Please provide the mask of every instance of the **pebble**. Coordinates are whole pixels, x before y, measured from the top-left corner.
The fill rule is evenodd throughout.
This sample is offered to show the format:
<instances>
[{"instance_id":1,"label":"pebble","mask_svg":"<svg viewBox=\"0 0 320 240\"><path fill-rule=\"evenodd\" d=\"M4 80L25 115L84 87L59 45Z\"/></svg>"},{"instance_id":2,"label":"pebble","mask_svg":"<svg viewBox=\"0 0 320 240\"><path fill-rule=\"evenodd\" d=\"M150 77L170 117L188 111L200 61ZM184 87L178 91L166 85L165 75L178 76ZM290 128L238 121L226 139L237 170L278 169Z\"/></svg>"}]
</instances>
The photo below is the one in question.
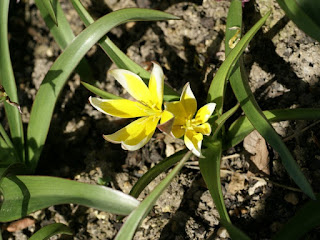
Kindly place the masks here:
<instances>
[{"instance_id":1,"label":"pebble","mask_svg":"<svg viewBox=\"0 0 320 240\"><path fill-rule=\"evenodd\" d=\"M297 205L299 201L298 197L296 193L290 192L292 193L289 193L284 196L284 200L287 202L292 204L293 205Z\"/></svg>"},{"instance_id":2,"label":"pebble","mask_svg":"<svg viewBox=\"0 0 320 240\"><path fill-rule=\"evenodd\" d=\"M221 238L229 238L229 235L227 231L224 227L220 227L217 232L217 235Z\"/></svg>"}]
</instances>

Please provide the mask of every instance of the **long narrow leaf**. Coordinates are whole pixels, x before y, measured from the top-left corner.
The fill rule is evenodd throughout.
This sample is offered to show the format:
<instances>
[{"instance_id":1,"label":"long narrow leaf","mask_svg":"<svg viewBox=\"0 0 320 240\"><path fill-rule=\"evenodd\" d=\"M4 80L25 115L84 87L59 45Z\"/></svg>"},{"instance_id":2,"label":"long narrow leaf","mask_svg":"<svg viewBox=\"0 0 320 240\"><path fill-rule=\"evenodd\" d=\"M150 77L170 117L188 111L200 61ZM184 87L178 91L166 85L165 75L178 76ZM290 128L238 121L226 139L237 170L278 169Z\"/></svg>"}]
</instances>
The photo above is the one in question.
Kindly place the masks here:
<instances>
[{"instance_id":1,"label":"long narrow leaf","mask_svg":"<svg viewBox=\"0 0 320 240\"><path fill-rule=\"evenodd\" d=\"M320 109L312 108L307 109L279 109L277 110L263 111L263 113L269 122L276 122L288 120L313 120L320 119ZM249 134L255 129L251 123L246 116L242 116L232 123L227 132L224 147L224 151L238 144Z\"/></svg>"},{"instance_id":2,"label":"long narrow leaf","mask_svg":"<svg viewBox=\"0 0 320 240\"><path fill-rule=\"evenodd\" d=\"M258 30L256 29L251 29L241 41L237 45L234 50L229 55L220 67L211 83L208 93L207 102L216 102L216 111L218 115L221 115L223 111L224 95L227 78L231 71L234 65L242 53L249 42ZM239 16L241 20L241 5L239 12L238 1L233 1L229 11L231 11L232 14L227 15L235 18ZM256 25L262 26L266 19L267 19L268 15L267 15L259 21ZM241 21L240 25L236 25L241 28Z\"/></svg>"},{"instance_id":3,"label":"long narrow leaf","mask_svg":"<svg viewBox=\"0 0 320 240\"><path fill-rule=\"evenodd\" d=\"M35 233L28 239L31 240L46 240L55 235L60 234L72 235L73 234L69 227L61 223L54 223L43 227Z\"/></svg>"},{"instance_id":4,"label":"long narrow leaf","mask_svg":"<svg viewBox=\"0 0 320 240\"><path fill-rule=\"evenodd\" d=\"M89 84L85 82L81 82L83 86L87 88L90 91L98 96L102 98L109 99L121 99L121 97L115 95L107 92L98 88L93 85Z\"/></svg>"},{"instance_id":5,"label":"long narrow leaf","mask_svg":"<svg viewBox=\"0 0 320 240\"><path fill-rule=\"evenodd\" d=\"M163 160L145 173L137 182L133 187L130 192L129 194L134 197L137 198L145 187L161 173L166 171L167 170L179 161L180 161L182 157L186 154L186 150L182 150Z\"/></svg>"},{"instance_id":6,"label":"long narrow leaf","mask_svg":"<svg viewBox=\"0 0 320 240\"><path fill-rule=\"evenodd\" d=\"M218 134L224 125L224 124L238 109L240 105L238 104L237 104L232 108L228 110L228 111L224 113L215 121L214 126L214 130L210 139L213 141L218 137Z\"/></svg>"},{"instance_id":7,"label":"long narrow leaf","mask_svg":"<svg viewBox=\"0 0 320 240\"><path fill-rule=\"evenodd\" d=\"M231 223L228 213L226 209L224 201L221 187L220 174L220 165L222 150L222 144L221 139L217 138L214 142L207 146L209 147L203 151L204 158L199 158L199 163L201 174L209 190L221 219L225 220L227 222Z\"/></svg>"},{"instance_id":8,"label":"long narrow leaf","mask_svg":"<svg viewBox=\"0 0 320 240\"><path fill-rule=\"evenodd\" d=\"M8 18L9 4L9 0L2 0L0 6L0 83L4 88L11 101L18 103L17 89L13 72L11 62L9 49L8 36ZM17 108L5 102L5 109L10 129L11 137L15 150L18 154L17 159L23 163L25 158L24 151L24 137L21 116Z\"/></svg>"},{"instance_id":9,"label":"long narrow leaf","mask_svg":"<svg viewBox=\"0 0 320 240\"><path fill-rule=\"evenodd\" d=\"M141 223L142 221L147 215L153 206L156 201L165 189L171 182L178 173L185 163L189 158L191 156L191 152L188 152L181 160L175 168L168 174L166 178L159 183L155 188L140 204L130 215L118 233L115 239L118 240L123 240L132 239L133 236L137 228Z\"/></svg>"},{"instance_id":10,"label":"long narrow leaf","mask_svg":"<svg viewBox=\"0 0 320 240\"><path fill-rule=\"evenodd\" d=\"M292 239L302 239L303 236L308 232L314 228L320 226L320 194L317 194L317 200L311 200L308 202L300 209L298 211L293 218L290 219L276 235L272 238L273 240Z\"/></svg>"},{"instance_id":11,"label":"long narrow leaf","mask_svg":"<svg viewBox=\"0 0 320 240\"><path fill-rule=\"evenodd\" d=\"M44 80L43 81L37 94L32 108L28 130L28 144L29 164L32 170L35 168L45 141L56 101L60 93L68 78L81 59L82 59L88 50L112 28L120 24L130 21L162 20L173 19L177 18L170 14L154 10L138 9L131 9L119 10L111 13L101 18L92 24L81 33L74 40L64 51L51 67Z\"/></svg>"},{"instance_id":12,"label":"long narrow leaf","mask_svg":"<svg viewBox=\"0 0 320 240\"><path fill-rule=\"evenodd\" d=\"M99 41L101 47L109 57L119 68L128 70L135 73L141 77L146 83L148 82L150 77L150 73L133 61L124 53L108 38ZM72 3L75 9L86 26L88 26L94 22L93 18L90 15L83 6L79 0L71 0ZM171 88L165 84L164 89L164 101L170 101L174 100L179 99L178 94ZM88 90L92 90L88 88ZM83 86L87 87L86 85Z\"/></svg>"},{"instance_id":13,"label":"long narrow leaf","mask_svg":"<svg viewBox=\"0 0 320 240\"><path fill-rule=\"evenodd\" d=\"M311 198L314 199L315 197L312 189L309 183L306 178L301 171L298 165L294 159L290 152L279 136L268 121L254 98L253 93L251 92L247 77L244 71L244 67L242 66L242 62L240 61L241 68L240 66L241 74L237 71L233 73L234 78L230 78L230 82L235 95L248 119L257 130L265 139L279 154L282 160L282 162L287 171L290 176L301 189L305 193ZM240 74L241 76L237 75Z\"/></svg>"},{"instance_id":14,"label":"long narrow leaf","mask_svg":"<svg viewBox=\"0 0 320 240\"><path fill-rule=\"evenodd\" d=\"M55 40L63 51L72 41L75 37L58 0L55 0L49 4L51 4L55 14L56 22L52 19L51 14L46 5L46 1L40 0L34 0L44 20ZM94 81L91 69L89 65L85 59L82 59L76 69L76 72L80 75L81 81L87 83L94 84Z\"/></svg>"},{"instance_id":15,"label":"long narrow leaf","mask_svg":"<svg viewBox=\"0 0 320 240\"><path fill-rule=\"evenodd\" d=\"M50 0L42 0L42 3L44 7L45 7L49 14L49 17L50 15L52 21L57 25L58 25L56 14L56 8L53 7L56 6L56 3L52 3L52 1ZM55 2L58 0L54 0Z\"/></svg>"},{"instance_id":16,"label":"long narrow leaf","mask_svg":"<svg viewBox=\"0 0 320 240\"><path fill-rule=\"evenodd\" d=\"M110 212L115 214L126 215L138 206L139 202L133 197L116 190L102 186L87 184L55 177L33 176L12 176L10 177L5 177L0 186L3 196L3 200L0 211L0 222L7 222L21 218L32 212L54 205L71 203L78 204L104 211Z\"/></svg>"},{"instance_id":17,"label":"long narrow leaf","mask_svg":"<svg viewBox=\"0 0 320 240\"><path fill-rule=\"evenodd\" d=\"M110 58L118 67L122 69L126 69L133 72L137 74L143 79L147 81L148 81L150 77L150 73L137 64L129 58L107 37L104 41L100 41L100 45L101 47ZM94 20L87 11L79 0L71 0L71 2L79 15L82 21L84 22L85 26L88 26L94 22Z\"/></svg>"}]
</instances>

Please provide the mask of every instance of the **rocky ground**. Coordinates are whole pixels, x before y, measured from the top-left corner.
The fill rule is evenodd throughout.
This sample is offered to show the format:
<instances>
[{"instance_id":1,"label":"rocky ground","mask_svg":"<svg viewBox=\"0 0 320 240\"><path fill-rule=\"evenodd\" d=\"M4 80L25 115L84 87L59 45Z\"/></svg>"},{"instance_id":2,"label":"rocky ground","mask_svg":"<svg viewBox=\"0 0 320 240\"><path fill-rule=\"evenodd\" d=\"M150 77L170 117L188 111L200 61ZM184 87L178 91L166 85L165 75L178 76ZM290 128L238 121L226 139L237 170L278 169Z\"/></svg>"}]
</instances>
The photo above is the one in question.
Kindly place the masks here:
<instances>
[{"instance_id":1,"label":"rocky ground","mask_svg":"<svg viewBox=\"0 0 320 240\"><path fill-rule=\"evenodd\" d=\"M128 23L112 30L108 36L131 58L142 66L151 61L158 61L163 67L167 82L179 91L189 81L200 106L204 104L207 90L212 78L224 59L224 33L229 1L199 0L194 1L108 0L84 1L85 6L95 18L117 9L135 7L159 9L181 17L180 21ZM94 184L104 184L127 193L142 174L167 156L184 147L182 143L157 132L149 143L139 151L131 152L123 151L119 146L104 141L100 135L113 132L128 123L127 122L102 115L88 104L89 92L82 86L78 75L72 75L57 104L47 142L37 172L38 174L63 177ZM246 32L271 7L272 13L266 24L253 40L245 53L244 58L252 89L262 109L306 107L318 107L320 103L319 91L320 57L320 44L304 34L286 16L274 0L252 0L244 7L244 23ZM278 155L254 132L241 144L225 152L221 165L222 187L226 205L233 223L254 239L268 239L309 199L297 190L280 163ZM197 161L190 161L159 199L151 212L136 233L134 239L229 239L226 231L219 223L218 214L198 168ZM27 124L32 102L42 80L49 68L61 51L51 36L32 0L18 3L11 2L9 23L11 55L23 114L23 122ZM21 231L10 233L4 231L4 239L26 239L42 226L55 222L66 223L74 232L73 236L58 239L113 239L122 224L114 215L73 204L52 207L34 213L35 224ZM315 190L319 192L320 169L319 126L306 121L285 121L273 125L283 138ZM129 97L107 74L108 69L116 67L96 45L89 51L87 58L102 88L117 95ZM65 0L60 1L76 35L82 30L83 26L71 4ZM140 196L142 200L166 174L161 174ZM318 239L320 235L318 228L309 233L308 239ZM263 166L263 175L251 167L258 162ZM231 107L235 101L230 90L228 103Z\"/></svg>"}]
</instances>

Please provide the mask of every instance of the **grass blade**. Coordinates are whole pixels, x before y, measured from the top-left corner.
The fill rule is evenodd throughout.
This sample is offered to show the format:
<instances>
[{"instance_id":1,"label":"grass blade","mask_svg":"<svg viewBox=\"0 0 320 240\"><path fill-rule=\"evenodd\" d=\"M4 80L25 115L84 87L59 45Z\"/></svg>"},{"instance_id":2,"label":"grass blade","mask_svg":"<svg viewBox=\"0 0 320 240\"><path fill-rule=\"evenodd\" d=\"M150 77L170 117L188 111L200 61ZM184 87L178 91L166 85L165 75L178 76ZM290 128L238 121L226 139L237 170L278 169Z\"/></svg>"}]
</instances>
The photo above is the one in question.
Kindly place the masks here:
<instances>
[{"instance_id":1,"label":"grass blade","mask_svg":"<svg viewBox=\"0 0 320 240\"><path fill-rule=\"evenodd\" d=\"M90 91L100 97L106 99L121 99L121 97L115 95L107 92L96 87L95 86L85 82L81 82L83 86L87 88Z\"/></svg>"},{"instance_id":2,"label":"grass blade","mask_svg":"<svg viewBox=\"0 0 320 240\"><path fill-rule=\"evenodd\" d=\"M0 69L0 83L4 88L11 101L18 103L17 89L11 63L10 56L8 38L8 22L9 0L2 0L0 6ZM5 102L5 109L10 129L11 137L12 141L17 153L17 157L21 162L25 162L24 141L24 136L22 123L21 116L17 108Z\"/></svg>"},{"instance_id":3,"label":"grass blade","mask_svg":"<svg viewBox=\"0 0 320 240\"><path fill-rule=\"evenodd\" d=\"M35 233L28 239L31 240L46 240L55 235L60 234L72 235L73 234L69 227L61 223L54 223L43 227Z\"/></svg>"},{"instance_id":4,"label":"grass blade","mask_svg":"<svg viewBox=\"0 0 320 240\"><path fill-rule=\"evenodd\" d=\"M142 221L147 215L153 206L156 201L165 189L170 183L184 165L184 164L190 157L192 153L189 150L174 169L168 174L166 178L159 183L155 188L140 204L130 215L118 233L115 239L118 240L123 240L132 239L133 236L137 228L141 223Z\"/></svg>"},{"instance_id":5,"label":"grass blade","mask_svg":"<svg viewBox=\"0 0 320 240\"><path fill-rule=\"evenodd\" d=\"M129 58L107 37L107 38L102 41L99 42L101 47L110 58L118 67L122 69L126 69L133 72L137 74L143 79L146 81L148 81L150 77L150 73L140 66L133 61ZM86 27L93 23L95 21L94 20L87 11L79 0L71 0L71 2L81 19L84 23Z\"/></svg>"},{"instance_id":6,"label":"grass blade","mask_svg":"<svg viewBox=\"0 0 320 240\"><path fill-rule=\"evenodd\" d=\"M51 17L51 20L56 24L54 25L58 25L56 14L57 10L57 9L53 7L57 5L56 4L57 0L53 0L54 2L53 4L51 0L42 0L42 3L44 7L45 7L48 12L50 17Z\"/></svg>"},{"instance_id":7,"label":"grass blade","mask_svg":"<svg viewBox=\"0 0 320 240\"><path fill-rule=\"evenodd\" d=\"M320 194L317 194L317 200L311 200L304 205L303 207L298 210L294 217L290 219L278 233L272 238L273 240L292 239L302 239L303 236L308 232L314 228L320 226Z\"/></svg>"},{"instance_id":8,"label":"grass blade","mask_svg":"<svg viewBox=\"0 0 320 240\"><path fill-rule=\"evenodd\" d=\"M168 169L181 160L182 156L186 154L186 150L182 150L163 160L145 173L137 182L133 187L130 192L129 194L134 197L137 198L146 186L160 174Z\"/></svg>"},{"instance_id":9,"label":"grass blade","mask_svg":"<svg viewBox=\"0 0 320 240\"><path fill-rule=\"evenodd\" d=\"M245 48L256 32L252 28L246 35L246 37L240 42L238 44L230 56L227 57L220 67L212 81L208 93L207 102L213 102L217 103L215 111L218 116L222 115L223 111L224 97L225 88L227 79L230 71L237 60L244 50ZM229 22L231 18L240 18L240 26L241 28L241 20L242 14L241 3L240 1L236 0L231 3L229 10L228 16ZM257 24L262 25L266 19L266 18L261 19ZM240 12L239 9L239 2L240 2ZM226 32L226 38L228 35Z\"/></svg>"},{"instance_id":10,"label":"grass blade","mask_svg":"<svg viewBox=\"0 0 320 240\"><path fill-rule=\"evenodd\" d=\"M240 105L238 104L237 104L232 108L230 109L226 112L221 115L213 124L214 124L213 126L214 132L213 132L211 137L209 137L211 141L214 141L219 135L220 130L221 130L224 125L224 124L238 109Z\"/></svg>"},{"instance_id":11,"label":"grass blade","mask_svg":"<svg viewBox=\"0 0 320 240\"><path fill-rule=\"evenodd\" d=\"M220 174L220 165L222 150L222 144L221 139L217 138L214 142L209 144L207 149L203 150L203 154L205 158L199 158L199 165L201 173L206 184L212 197L216 207L221 219L225 220L227 222L231 223L228 213L226 209L224 201L221 187Z\"/></svg>"},{"instance_id":12,"label":"grass blade","mask_svg":"<svg viewBox=\"0 0 320 240\"><path fill-rule=\"evenodd\" d=\"M0 222L7 222L21 218L35 211L54 205L72 203L78 204L121 215L127 215L138 206L139 201L132 197L119 191L99 185L93 185L54 177L36 176L11 176L9 177L5 177L0 185L3 196L3 200L0 211Z\"/></svg>"},{"instance_id":13,"label":"grass blade","mask_svg":"<svg viewBox=\"0 0 320 240\"><path fill-rule=\"evenodd\" d=\"M99 41L100 46L109 57L119 68L128 70L135 73L141 77L147 84L150 77L150 73L133 61L124 53L108 38L103 39ZM94 22L93 18L90 15L83 6L79 0L71 0L72 3L75 9L86 26L88 26ZM164 101L170 101L179 99L178 94L171 88L165 84L164 89Z\"/></svg>"},{"instance_id":14,"label":"grass blade","mask_svg":"<svg viewBox=\"0 0 320 240\"><path fill-rule=\"evenodd\" d=\"M47 135L51 119L56 101L62 89L71 73L90 48L97 42L112 28L120 24L130 21L164 20L177 18L170 14L154 10L139 9L131 8L112 12L93 23L80 34L78 35L53 64L42 83L34 101L30 117L30 120L27 133L28 133L28 147L29 165L31 169L35 169Z\"/></svg>"},{"instance_id":15,"label":"grass blade","mask_svg":"<svg viewBox=\"0 0 320 240\"><path fill-rule=\"evenodd\" d=\"M277 110L263 111L263 113L269 122L276 122L288 120L315 120L320 119L320 109L312 108L307 109L281 109ZM225 144L224 146L226 150L238 144L249 134L255 129L251 123L246 116L242 116L232 123L228 130L226 134Z\"/></svg>"},{"instance_id":16,"label":"grass blade","mask_svg":"<svg viewBox=\"0 0 320 240\"><path fill-rule=\"evenodd\" d=\"M248 119L257 130L265 139L279 154L282 160L282 163L290 176L301 189L305 193L311 198L314 199L315 197L312 189L309 183L306 178L301 171L290 152L279 136L268 121L264 115L262 111L255 100L252 92L251 92L247 77L243 71L242 72L243 67L240 67L241 73L237 71L233 72L234 77L230 78L230 82L235 95ZM237 75L240 74L241 76Z\"/></svg>"},{"instance_id":17,"label":"grass blade","mask_svg":"<svg viewBox=\"0 0 320 240\"><path fill-rule=\"evenodd\" d=\"M298 165L293 158L293 157L288 149L266 118L255 100L250 88L246 74L242 71L245 67L240 67L241 73L236 70L233 74L234 77L230 78L230 82L235 95L241 106L245 114L249 120L255 128L265 139L279 154L282 160L282 163L290 176L301 189L305 193L311 198L314 199L315 197L312 189L309 183L301 171ZM242 65L241 60L239 65Z\"/></svg>"}]
</instances>

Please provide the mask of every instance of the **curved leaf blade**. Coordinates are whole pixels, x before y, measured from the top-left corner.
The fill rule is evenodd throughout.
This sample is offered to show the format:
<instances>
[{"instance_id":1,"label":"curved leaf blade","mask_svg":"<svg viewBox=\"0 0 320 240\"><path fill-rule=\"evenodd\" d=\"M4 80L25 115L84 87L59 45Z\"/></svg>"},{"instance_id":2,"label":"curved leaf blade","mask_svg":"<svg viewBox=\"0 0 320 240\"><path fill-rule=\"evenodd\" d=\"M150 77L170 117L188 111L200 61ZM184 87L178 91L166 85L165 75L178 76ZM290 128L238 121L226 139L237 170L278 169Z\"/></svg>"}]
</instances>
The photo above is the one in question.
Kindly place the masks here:
<instances>
[{"instance_id":1,"label":"curved leaf blade","mask_svg":"<svg viewBox=\"0 0 320 240\"><path fill-rule=\"evenodd\" d=\"M184 164L190 157L192 153L188 151L185 155L174 169L168 174L166 178L159 183L155 188L140 204L129 216L123 226L122 226L115 239L118 240L123 240L132 239L133 236L137 228L150 211L156 201L165 189L171 182L175 176L179 173L180 169L184 166Z\"/></svg>"},{"instance_id":2,"label":"curved leaf blade","mask_svg":"<svg viewBox=\"0 0 320 240\"><path fill-rule=\"evenodd\" d=\"M60 234L72 235L73 234L71 230L65 225L61 223L54 223L43 227L35 233L28 239L31 240L46 240L55 235Z\"/></svg>"},{"instance_id":3,"label":"curved leaf blade","mask_svg":"<svg viewBox=\"0 0 320 240\"><path fill-rule=\"evenodd\" d=\"M76 37L68 46L51 67L43 81L37 94L31 111L30 120L28 127L27 136L29 163L31 169L35 169L47 135L51 119L56 101L62 89L71 73L90 48L97 42L112 28L120 24L130 21L162 20L173 19L177 18L170 14L154 10L138 9L133 8L129 9L119 10L106 15L92 24Z\"/></svg>"},{"instance_id":4,"label":"curved leaf blade","mask_svg":"<svg viewBox=\"0 0 320 240\"><path fill-rule=\"evenodd\" d=\"M186 150L182 150L163 160L145 173L136 183L131 190L129 194L130 195L136 198L139 197L140 194L146 186L160 174L166 171L167 170L182 159L182 157L186 154Z\"/></svg>"},{"instance_id":5,"label":"curved leaf blade","mask_svg":"<svg viewBox=\"0 0 320 240\"><path fill-rule=\"evenodd\" d=\"M272 122L276 122L288 120L315 120L320 119L320 109L314 108L307 109L283 109L262 111L268 121ZM251 123L246 116L242 116L232 123L227 132L224 146L224 150L228 149L238 144L249 134L255 129Z\"/></svg>"},{"instance_id":6,"label":"curved leaf blade","mask_svg":"<svg viewBox=\"0 0 320 240\"><path fill-rule=\"evenodd\" d=\"M7 222L21 218L32 212L54 205L71 203L83 205L89 207L95 208L102 211L107 211L116 214L127 215L139 205L139 201L132 197L119 191L99 185L93 185L55 177L35 176L11 176L4 178L0 186L3 197L0 212L0 222Z\"/></svg>"},{"instance_id":7,"label":"curved leaf blade","mask_svg":"<svg viewBox=\"0 0 320 240\"><path fill-rule=\"evenodd\" d=\"M57 16L57 9L53 7L57 5L56 4L57 0L53 0L54 2L54 3L50 0L42 0L43 4L43 5L46 9L48 11L49 15L50 16L52 21L57 25L58 25L57 19L56 14Z\"/></svg>"},{"instance_id":8,"label":"curved leaf blade","mask_svg":"<svg viewBox=\"0 0 320 240\"><path fill-rule=\"evenodd\" d=\"M203 154L205 158L199 158L199 165L201 173L206 184L212 197L216 207L221 219L229 223L231 223L224 201L221 187L220 172L220 164L222 152L222 143L221 139L217 138L214 142L207 145L208 147L207 149L203 150Z\"/></svg>"},{"instance_id":9,"label":"curved leaf blade","mask_svg":"<svg viewBox=\"0 0 320 240\"><path fill-rule=\"evenodd\" d=\"M234 66L245 49L248 44L270 15L270 10L266 15L257 22L242 38L227 56L225 60L220 67L211 83L208 93L207 102L216 102L216 111L218 115L221 115L223 111L224 95L225 83L231 72Z\"/></svg>"},{"instance_id":10,"label":"curved leaf blade","mask_svg":"<svg viewBox=\"0 0 320 240\"><path fill-rule=\"evenodd\" d=\"M104 51L109 57L119 68L128 70L135 73L141 77L147 84L150 78L150 73L133 61L124 53L107 37L106 39L102 39L99 43L101 47ZM88 26L94 22L93 18L90 15L86 10L79 0L71 0L72 3L75 9L86 26ZM164 101L170 101L174 100L179 99L178 94L171 88L165 84L164 89ZM92 90L88 88L88 90Z\"/></svg>"},{"instance_id":11,"label":"curved leaf blade","mask_svg":"<svg viewBox=\"0 0 320 240\"><path fill-rule=\"evenodd\" d=\"M11 101L18 103L18 98L17 89L13 72L10 55L8 37L8 20L9 4L9 0L2 0L0 6L0 64L0 83L4 88ZM9 124L12 142L18 155L16 156L20 162L24 162L25 157L24 152L24 136L21 116L17 108L7 103L4 103L5 105L6 116Z\"/></svg>"}]
</instances>

